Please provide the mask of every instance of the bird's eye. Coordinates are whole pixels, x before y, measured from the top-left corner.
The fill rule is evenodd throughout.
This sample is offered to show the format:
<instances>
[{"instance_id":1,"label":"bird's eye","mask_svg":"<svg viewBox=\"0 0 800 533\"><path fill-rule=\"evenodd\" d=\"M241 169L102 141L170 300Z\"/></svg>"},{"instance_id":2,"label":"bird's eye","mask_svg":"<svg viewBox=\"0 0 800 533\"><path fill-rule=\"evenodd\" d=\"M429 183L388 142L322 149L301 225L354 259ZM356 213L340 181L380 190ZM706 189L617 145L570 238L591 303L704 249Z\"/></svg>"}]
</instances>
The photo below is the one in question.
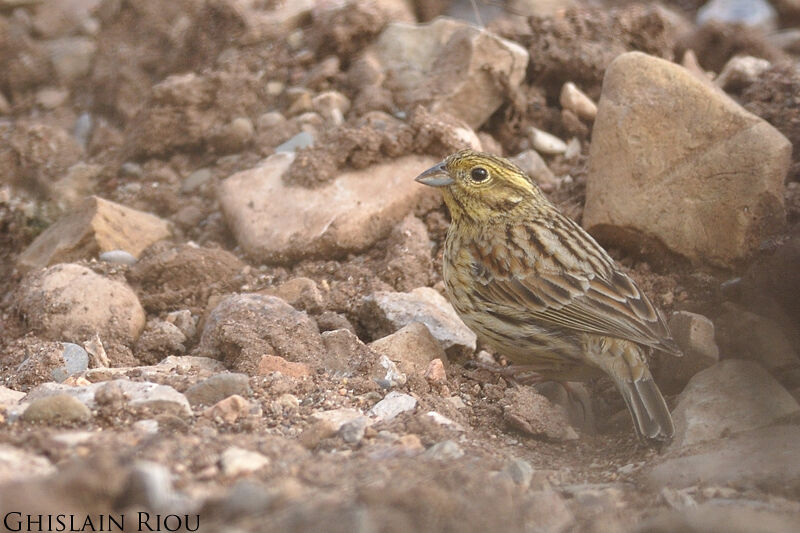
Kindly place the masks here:
<instances>
[{"instance_id":1,"label":"bird's eye","mask_svg":"<svg viewBox=\"0 0 800 533\"><path fill-rule=\"evenodd\" d=\"M471 170L471 176L472 180L476 182L480 182L484 181L489 177L489 173L485 168L481 167L476 167Z\"/></svg>"}]
</instances>

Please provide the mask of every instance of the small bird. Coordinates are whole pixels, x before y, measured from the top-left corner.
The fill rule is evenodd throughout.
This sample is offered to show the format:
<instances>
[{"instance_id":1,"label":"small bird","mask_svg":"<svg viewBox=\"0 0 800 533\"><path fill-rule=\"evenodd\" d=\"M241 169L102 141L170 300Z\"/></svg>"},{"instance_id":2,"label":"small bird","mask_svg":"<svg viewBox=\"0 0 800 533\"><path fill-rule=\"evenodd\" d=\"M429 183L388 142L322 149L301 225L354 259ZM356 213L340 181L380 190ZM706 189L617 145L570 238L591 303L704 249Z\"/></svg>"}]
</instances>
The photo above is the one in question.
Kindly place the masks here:
<instances>
[{"instance_id":1,"label":"small bird","mask_svg":"<svg viewBox=\"0 0 800 533\"><path fill-rule=\"evenodd\" d=\"M467 326L484 342L520 369L537 373L543 380L580 381L607 373L619 390L631 414L638 438L655 443L669 441L674 433L673 421L664 399L648 369L647 355L652 349L682 355L659 312L629 276L624 273L604 249L579 225L561 213L521 169L504 158L469 150L461 150L419 175L415 181L441 189L451 217L443 254L443 276L449 300Z\"/></svg>"}]
</instances>

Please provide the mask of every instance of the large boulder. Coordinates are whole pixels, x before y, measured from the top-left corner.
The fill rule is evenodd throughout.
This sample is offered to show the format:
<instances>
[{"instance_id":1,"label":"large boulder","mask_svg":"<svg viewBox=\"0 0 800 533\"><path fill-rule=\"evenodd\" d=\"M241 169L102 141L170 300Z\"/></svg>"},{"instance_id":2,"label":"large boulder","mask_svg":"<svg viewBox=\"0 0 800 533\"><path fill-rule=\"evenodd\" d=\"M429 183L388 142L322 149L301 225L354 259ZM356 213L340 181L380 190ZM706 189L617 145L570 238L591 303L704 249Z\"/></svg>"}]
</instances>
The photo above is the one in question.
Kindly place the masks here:
<instances>
[{"instance_id":1,"label":"large boulder","mask_svg":"<svg viewBox=\"0 0 800 533\"><path fill-rule=\"evenodd\" d=\"M749 255L766 237L784 224L784 181L790 162L792 147L788 140L768 123L745 110L721 91L700 81L681 66L637 52L620 55L607 69L592 138L583 225L603 241L622 246L643 241L659 241L671 250L698 262L730 267Z\"/></svg>"}]
</instances>

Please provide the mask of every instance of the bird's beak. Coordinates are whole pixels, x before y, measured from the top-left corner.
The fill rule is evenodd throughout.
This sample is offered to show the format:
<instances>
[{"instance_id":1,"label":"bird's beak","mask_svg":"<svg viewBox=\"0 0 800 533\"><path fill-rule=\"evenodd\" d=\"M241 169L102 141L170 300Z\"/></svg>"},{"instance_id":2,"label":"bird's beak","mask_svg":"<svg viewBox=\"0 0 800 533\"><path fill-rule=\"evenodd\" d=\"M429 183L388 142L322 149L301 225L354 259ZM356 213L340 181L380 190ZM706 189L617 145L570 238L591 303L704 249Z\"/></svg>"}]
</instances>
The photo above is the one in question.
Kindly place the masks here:
<instances>
[{"instance_id":1,"label":"bird's beak","mask_svg":"<svg viewBox=\"0 0 800 533\"><path fill-rule=\"evenodd\" d=\"M425 171L415 178L415 181L433 187L444 187L453 184L454 181L447 171L443 162Z\"/></svg>"}]
</instances>

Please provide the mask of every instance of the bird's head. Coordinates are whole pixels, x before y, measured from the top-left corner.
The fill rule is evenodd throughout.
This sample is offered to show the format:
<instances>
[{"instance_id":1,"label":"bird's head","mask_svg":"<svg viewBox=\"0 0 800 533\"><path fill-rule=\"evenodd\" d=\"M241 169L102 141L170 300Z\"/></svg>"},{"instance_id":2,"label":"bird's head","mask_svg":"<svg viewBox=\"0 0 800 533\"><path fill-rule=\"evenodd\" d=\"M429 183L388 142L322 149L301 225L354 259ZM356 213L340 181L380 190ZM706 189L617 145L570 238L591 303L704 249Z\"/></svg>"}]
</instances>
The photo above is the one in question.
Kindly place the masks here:
<instances>
[{"instance_id":1,"label":"bird's head","mask_svg":"<svg viewBox=\"0 0 800 533\"><path fill-rule=\"evenodd\" d=\"M509 216L517 209L532 205L540 205L548 203L541 191L521 169L506 159L471 150L462 150L449 156L440 163L420 174L415 180L426 185L442 188L445 202L454 221L467 220L483 223Z\"/></svg>"}]
</instances>

